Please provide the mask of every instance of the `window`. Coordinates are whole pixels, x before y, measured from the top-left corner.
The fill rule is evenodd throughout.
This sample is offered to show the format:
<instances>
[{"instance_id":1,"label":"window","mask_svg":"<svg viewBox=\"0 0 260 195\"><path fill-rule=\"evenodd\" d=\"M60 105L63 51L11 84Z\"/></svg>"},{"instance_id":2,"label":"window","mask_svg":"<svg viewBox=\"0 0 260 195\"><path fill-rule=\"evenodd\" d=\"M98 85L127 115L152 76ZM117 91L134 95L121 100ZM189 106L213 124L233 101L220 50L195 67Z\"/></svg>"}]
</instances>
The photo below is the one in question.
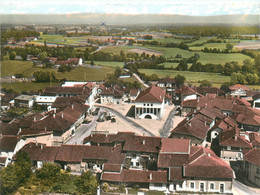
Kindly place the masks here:
<instances>
[{"instance_id":1,"label":"window","mask_svg":"<svg viewBox=\"0 0 260 195\"><path fill-rule=\"evenodd\" d=\"M149 104L146 105L149 106Z\"/></svg>"},{"instance_id":2,"label":"window","mask_svg":"<svg viewBox=\"0 0 260 195\"><path fill-rule=\"evenodd\" d=\"M133 154L133 158L135 159L136 158L136 154Z\"/></svg>"},{"instance_id":3,"label":"window","mask_svg":"<svg viewBox=\"0 0 260 195\"><path fill-rule=\"evenodd\" d=\"M194 182L191 182L190 184L190 188L193 189L195 188L195 186Z\"/></svg>"},{"instance_id":4,"label":"window","mask_svg":"<svg viewBox=\"0 0 260 195\"><path fill-rule=\"evenodd\" d=\"M139 162L136 162L136 166L139 166Z\"/></svg>"},{"instance_id":5,"label":"window","mask_svg":"<svg viewBox=\"0 0 260 195\"><path fill-rule=\"evenodd\" d=\"M210 189L213 190L215 189L215 187L214 183L210 183Z\"/></svg>"},{"instance_id":6,"label":"window","mask_svg":"<svg viewBox=\"0 0 260 195\"><path fill-rule=\"evenodd\" d=\"M143 104L143 106L146 106L146 104Z\"/></svg>"},{"instance_id":7,"label":"window","mask_svg":"<svg viewBox=\"0 0 260 195\"><path fill-rule=\"evenodd\" d=\"M224 184L220 184L220 193L223 193L224 191Z\"/></svg>"},{"instance_id":8,"label":"window","mask_svg":"<svg viewBox=\"0 0 260 195\"><path fill-rule=\"evenodd\" d=\"M231 150L231 146L227 146L227 150Z\"/></svg>"},{"instance_id":9,"label":"window","mask_svg":"<svg viewBox=\"0 0 260 195\"><path fill-rule=\"evenodd\" d=\"M133 166L133 162L131 162L131 166Z\"/></svg>"},{"instance_id":10,"label":"window","mask_svg":"<svg viewBox=\"0 0 260 195\"><path fill-rule=\"evenodd\" d=\"M153 104L150 105L153 106Z\"/></svg>"},{"instance_id":11,"label":"window","mask_svg":"<svg viewBox=\"0 0 260 195\"><path fill-rule=\"evenodd\" d=\"M202 191L203 193L204 189L204 183L200 183L200 191Z\"/></svg>"},{"instance_id":12,"label":"window","mask_svg":"<svg viewBox=\"0 0 260 195\"><path fill-rule=\"evenodd\" d=\"M154 186L157 187L162 187L162 184L160 183L155 183Z\"/></svg>"}]
</instances>

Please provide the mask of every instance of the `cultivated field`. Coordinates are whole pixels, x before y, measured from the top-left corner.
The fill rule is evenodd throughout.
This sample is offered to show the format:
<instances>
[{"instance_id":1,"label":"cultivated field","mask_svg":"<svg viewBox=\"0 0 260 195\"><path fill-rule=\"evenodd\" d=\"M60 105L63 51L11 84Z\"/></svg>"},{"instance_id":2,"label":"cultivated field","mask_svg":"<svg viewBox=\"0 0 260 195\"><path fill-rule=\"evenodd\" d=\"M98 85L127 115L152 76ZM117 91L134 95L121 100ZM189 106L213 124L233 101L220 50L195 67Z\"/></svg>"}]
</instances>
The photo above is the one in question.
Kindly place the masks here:
<instances>
[{"instance_id":1,"label":"cultivated field","mask_svg":"<svg viewBox=\"0 0 260 195\"><path fill-rule=\"evenodd\" d=\"M224 76L218 73L197 72L185 71L166 70L164 70L146 69L140 69L139 71L148 75L156 74L161 78L163 78L167 76L174 77L179 74L185 76L186 78L186 83L199 83L197 82L205 79L209 81L213 84L223 84L224 82L228 82L230 81L230 77L228 76Z\"/></svg>"},{"instance_id":2,"label":"cultivated field","mask_svg":"<svg viewBox=\"0 0 260 195\"><path fill-rule=\"evenodd\" d=\"M152 55L157 55L155 56L162 55L163 55L163 52L162 52L155 50L144 48L134 48L136 49L132 49L128 50L129 52L141 54L144 52L147 54Z\"/></svg>"}]
</instances>

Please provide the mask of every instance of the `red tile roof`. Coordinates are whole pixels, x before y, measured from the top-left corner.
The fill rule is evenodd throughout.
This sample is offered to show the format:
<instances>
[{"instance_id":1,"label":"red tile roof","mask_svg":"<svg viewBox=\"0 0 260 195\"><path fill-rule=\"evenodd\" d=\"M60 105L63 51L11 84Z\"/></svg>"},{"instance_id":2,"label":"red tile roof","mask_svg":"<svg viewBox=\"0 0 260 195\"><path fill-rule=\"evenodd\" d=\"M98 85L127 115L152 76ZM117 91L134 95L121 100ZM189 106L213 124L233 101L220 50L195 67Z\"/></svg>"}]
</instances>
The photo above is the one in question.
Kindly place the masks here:
<instances>
[{"instance_id":1,"label":"red tile roof","mask_svg":"<svg viewBox=\"0 0 260 195\"><path fill-rule=\"evenodd\" d=\"M215 155L215 153L211 150L207 148L203 148L201 147L203 151L203 153L188 164L184 166L184 177L206 178L223 178L232 179L233 177L233 171L229 165L221 159ZM199 151L201 150L200 148Z\"/></svg>"},{"instance_id":2,"label":"red tile roof","mask_svg":"<svg viewBox=\"0 0 260 195\"><path fill-rule=\"evenodd\" d=\"M19 151L23 151L25 152L29 155L31 160L34 161L43 161L54 162L59 151L60 147L61 146L47 146L44 144L39 143L37 144L32 142L27 144Z\"/></svg>"},{"instance_id":3,"label":"red tile roof","mask_svg":"<svg viewBox=\"0 0 260 195\"><path fill-rule=\"evenodd\" d=\"M234 85L233 85L228 88L232 91L235 90L242 89L246 91L250 91L250 90L247 86L238 84Z\"/></svg>"},{"instance_id":4,"label":"red tile roof","mask_svg":"<svg viewBox=\"0 0 260 195\"><path fill-rule=\"evenodd\" d=\"M104 163L103 165L103 169L101 169L105 172L120 172L122 167L122 165L120 164L114 164L108 163Z\"/></svg>"},{"instance_id":5,"label":"red tile roof","mask_svg":"<svg viewBox=\"0 0 260 195\"><path fill-rule=\"evenodd\" d=\"M260 166L260 159L259 161L260 157L260 148L254 148L252 149L248 152L245 154L244 155L244 160L250 163L255 165Z\"/></svg>"},{"instance_id":6,"label":"red tile roof","mask_svg":"<svg viewBox=\"0 0 260 195\"><path fill-rule=\"evenodd\" d=\"M137 96L139 90L137 89L131 89L129 93L130 96Z\"/></svg>"},{"instance_id":7,"label":"red tile roof","mask_svg":"<svg viewBox=\"0 0 260 195\"><path fill-rule=\"evenodd\" d=\"M198 93L192 88L188 86L182 86L184 87L180 89L180 93L184 96L187 96L195 94L200 95L199 93Z\"/></svg>"},{"instance_id":8,"label":"red tile roof","mask_svg":"<svg viewBox=\"0 0 260 195\"><path fill-rule=\"evenodd\" d=\"M183 181L185 179L182 177L183 173L183 168L181 167L170 167L169 170L170 168L169 173L169 180L172 181L177 181L175 180L179 181Z\"/></svg>"},{"instance_id":9,"label":"red tile roof","mask_svg":"<svg viewBox=\"0 0 260 195\"><path fill-rule=\"evenodd\" d=\"M198 99L186 100L182 102L182 105L185 109L185 107L197 109L195 108L201 108L205 106L206 105L210 107L212 107L212 104L210 100L206 97L201 97Z\"/></svg>"},{"instance_id":10,"label":"red tile roof","mask_svg":"<svg viewBox=\"0 0 260 195\"><path fill-rule=\"evenodd\" d=\"M82 104L86 103L85 102L85 100L77 96L75 97L57 97L55 101L52 105L53 108L61 108L71 105L71 104L76 102Z\"/></svg>"},{"instance_id":11,"label":"red tile roof","mask_svg":"<svg viewBox=\"0 0 260 195\"><path fill-rule=\"evenodd\" d=\"M195 89L198 93L203 94L215 94L224 93L223 91L216 87L196 87Z\"/></svg>"},{"instance_id":12,"label":"red tile roof","mask_svg":"<svg viewBox=\"0 0 260 195\"><path fill-rule=\"evenodd\" d=\"M14 151L15 148L18 141L18 140L17 136L9 135L7 135L0 138L0 145L1 151Z\"/></svg>"},{"instance_id":13,"label":"red tile roof","mask_svg":"<svg viewBox=\"0 0 260 195\"><path fill-rule=\"evenodd\" d=\"M134 136L126 140L126 141L123 147L123 151L129 151L144 152L159 153L161 141L161 138L159 137Z\"/></svg>"},{"instance_id":14,"label":"red tile roof","mask_svg":"<svg viewBox=\"0 0 260 195\"><path fill-rule=\"evenodd\" d=\"M188 154L189 152L190 140L184 139L178 139L166 138L162 138L161 141L161 147L160 154L163 153L165 154L182 153Z\"/></svg>"},{"instance_id":15,"label":"red tile roof","mask_svg":"<svg viewBox=\"0 0 260 195\"><path fill-rule=\"evenodd\" d=\"M154 85L152 85L152 86L140 92L140 93L136 99L135 102L145 102L158 103L162 103L164 99L165 95L165 91L164 91L158 87L157 87Z\"/></svg>"},{"instance_id":16,"label":"red tile roof","mask_svg":"<svg viewBox=\"0 0 260 195\"><path fill-rule=\"evenodd\" d=\"M251 142L254 147L260 147L260 134L257 132L252 132L254 133L249 133L250 142Z\"/></svg>"},{"instance_id":17,"label":"red tile roof","mask_svg":"<svg viewBox=\"0 0 260 195\"><path fill-rule=\"evenodd\" d=\"M245 148L251 148L252 146L244 137L237 134L236 129L237 128L233 128L233 130L224 131L220 133L219 142L220 145L223 146L229 146Z\"/></svg>"},{"instance_id":18,"label":"red tile roof","mask_svg":"<svg viewBox=\"0 0 260 195\"><path fill-rule=\"evenodd\" d=\"M163 79L159 79L158 82L159 83L176 83L175 79L171 78L161 78Z\"/></svg>"},{"instance_id":19,"label":"red tile roof","mask_svg":"<svg viewBox=\"0 0 260 195\"><path fill-rule=\"evenodd\" d=\"M2 123L1 126L0 130L0 134L5 135L17 135L18 131L19 131L19 127L18 124L14 123L8 124L10 123Z\"/></svg>"},{"instance_id":20,"label":"red tile roof","mask_svg":"<svg viewBox=\"0 0 260 195\"><path fill-rule=\"evenodd\" d=\"M160 153L158 158L158 162L157 166L161 168L176 167L182 166L187 163L189 162L189 154L164 154Z\"/></svg>"},{"instance_id":21,"label":"red tile roof","mask_svg":"<svg viewBox=\"0 0 260 195\"><path fill-rule=\"evenodd\" d=\"M69 87L53 86L48 86L50 87L46 87L44 91L44 94L65 94L80 95L84 94L85 88L86 87Z\"/></svg>"}]
</instances>

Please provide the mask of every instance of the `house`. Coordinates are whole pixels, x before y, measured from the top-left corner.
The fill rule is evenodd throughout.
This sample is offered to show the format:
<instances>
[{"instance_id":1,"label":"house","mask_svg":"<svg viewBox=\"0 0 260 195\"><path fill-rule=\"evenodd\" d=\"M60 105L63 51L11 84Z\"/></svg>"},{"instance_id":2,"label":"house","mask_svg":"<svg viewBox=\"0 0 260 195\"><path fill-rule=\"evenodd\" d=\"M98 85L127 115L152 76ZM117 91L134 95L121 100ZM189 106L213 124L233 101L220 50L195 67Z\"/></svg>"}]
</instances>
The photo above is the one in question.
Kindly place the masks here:
<instances>
[{"instance_id":1,"label":"house","mask_svg":"<svg viewBox=\"0 0 260 195\"><path fill-rule=\"evenodd\" d=\"M230 94L231 96L235 96L239 97L243 96L247 96L247 91L251 91L250 90L247 86L238 84L234 85L233 85L229 87L230 92L231 90Z\"/></svg>"},{"instance_id":2,"label":"house","mask_svg":"<svg viewBox=\"0 0 260 195\"><path fill-rule=\"evenodd\" d=\"M234 128L231 130L224 131L220 133L218 138L218 142L220 153L220 157L224 159L228 159L232 161L239 160L243 160L243 152L241 152L245 149L250 149L252 148L252 144L247 140L246 141L245 137L240 135L240 129L238 128Z\"/></svg>"},{"instance_id":3,"label":"house","mask_svg":"<svg viewBox=\"0 0 260 195\"><path fill-rule=\"evenodd\" d=\"M205 145L207 140L208 134L208 133L213 126L214 126L216 122L224 117L220 112L218 109L205 106L205 107L195 113L193 111L171 131L170 138L179 138L190 139L192 144L199 145Z\"/></svg>"},{"instance_id":4,"label":"house","mask_svg":"<svg viewBox=\"0 0 260 195\"><path fill-rule=\"evenodd\" d=\"M52 105L52 109L56 110L64 108L71 105L72 104L76 102L76 103L83 104L85 103L85 100L82 98L78 96L74 96L76 97L56 97L56 98Z\"/></svg>"},{"instance_id":5,"label":"house","mask_svg":"<svg viewBox=\"0 0 260 195\"><path fill-rule=\"evenodd\" d=\"M212 103L211 100L206 97L201 97L199 95L197 99L192 99L183 101L181 104L181 114L182 116L186 116L188 113L193 112L197 112L195 111L199 110L206 105L210 107L212 107Z\"/></svg>"},{"instance_id":6,"label":"house","mask_svg":"<svg viewBox=\"0 0 260 195\"><path fill-rule=\"evenodd\" d=\"M140 90L138 89L131 89L129 92L128 96L129 102L135 102L136 99L140 93Z\"/></svg>"},{"instance_id":7,"label":"house","mask_svg":"<svg viewBox=\"0 0 260 195\"><path fill-rule=\"evenodd\" d=\"M253 147L256 148L260 148L260 134L256 132L252 132L254 133L249 133L249 140Z\"/></svg>"},{"instance_id":8,"label":"house","mask_svg":"<svg viewBox=\"0 0 260 195\"><path fill-rule=\"evenodd\" d=\"M14 98L14 103L16 107L25 107L30 108L32 107L34 102L34 98L33 96L25 95L21 95L19 96Z\"/></svg>"},{"instance_id":9,"label":"house","mask_svg":"<svg viewBox=\"0 0 260 195\"><path fill-rule=\"evenodd\" d=\"M140 93L138 96L135 101L135 118L136 118L145 119L143 118L150 119L159 119L163 117L165 104L165 91L154 85L152 85L152 86L140 92Z\"/></svg>"},{"instance_id":10,"label":"house","mask_svg":"<svg viewBox=\"0 0 260 195\"><path fill-rule=\"evenodd\" d=\"M148 188L149 190L177 192L185 191L192 192L198 192L231 193L232 186L233 172L229 165L219 158L210 149L196 146L190 146L190 141L183 139L175 139L155 137L137 136L133 133L129 132L124 133L120 132L116 134L96 134L86 137L83 142L88 145L72 145L50 146L38 143L28 143L20 150L27 153L32 161L35 167L40 168L44 162L52 162L60 164L63 169L70 168L72 172L81 172L86 170L90 170L94 173L101 173L100 181L116 184L124 183L129 186L137 185L143 188Z\"/></svg>"},{"instance_id":11,"label":"house","mask_svg":"<svg viewBox=\"0 0 260 195\"><path fill-rule=\"evenodd\" d=\"M72 104L61 110L60 109L57 113L55 110L53 112L42 119L32 124L31 129L35 130L48 131L52 131L53 133L53 138L54 144L60 144L71 137L75 132L78 126L82 123L86 116L89 109L89 107L75 102L75 103Z\"/></svg>"},{"instance_id":12,"label":"house","mask_svg":"<svg viewBox=\"0 0 260 195\"><path fill-rule=\"evenodd\" d=\"M245 150L244 153L243 170L248 180L257 186L260 187L260 160L259 162L260 156L260 148L253 148L250 150Z\"/></svg>"},{"instance_id":13,"label":"house","mask_svg":"<svg viewBox=\"0 0 260 195\"><path fill-rule=\"evenodd\" d=\"M99 95L100 95L101 104L120 104L125 101L123 100L124 92L122 89L118 88L117 89L114 85L114 87L105 89L103 90L102 91Z\"/></svg>"},{"instance_id":14,"label":"house","mask_svg":"<svg viewBox=\"0 0 260 195\"><path fill-rule=\"evenodd\" d=\"M175 101L179 104L180 104L184 101L188 100L192 100L196 99L200 96L203 96L200 94L191 87L187 86L183 86L182 88L178 89L175 90L176 98L175 96Z\"/></svg>"},{"instance_id":15,"label":"house","mask_svg":"<svg viewBox=\"0 0 260 195\"><path fill-rule=\"evenodd\" d=\"M175 96L176 82L173 78L161 78L163 79L159 79L157 85L155 86L160 87L166 90L167 95L168 94L172 97L174 97Z\"/></svg>"},{"instance_id":16,"label":"house","mask_svg":"<svg viewBox=\"0 0 260 195\"><path fill-rule=\"evenodd\" d=\"M198 93L203 95L206 96L210 96L214 95L216 97L222 95L224 95L224 92L218 88L216 87L195 87L195 89Z\"/></svg>"},{"instance_id":17,"label":"house","mask_svg":"<svg viewBox=\"0 0 260 195\"><path fill-rule=\"evenodd\" d=\"M260 109L260 93L256 94L251 98L253 98L253 102L252 107L258 109Z\"/></svg>"}]
</instances>

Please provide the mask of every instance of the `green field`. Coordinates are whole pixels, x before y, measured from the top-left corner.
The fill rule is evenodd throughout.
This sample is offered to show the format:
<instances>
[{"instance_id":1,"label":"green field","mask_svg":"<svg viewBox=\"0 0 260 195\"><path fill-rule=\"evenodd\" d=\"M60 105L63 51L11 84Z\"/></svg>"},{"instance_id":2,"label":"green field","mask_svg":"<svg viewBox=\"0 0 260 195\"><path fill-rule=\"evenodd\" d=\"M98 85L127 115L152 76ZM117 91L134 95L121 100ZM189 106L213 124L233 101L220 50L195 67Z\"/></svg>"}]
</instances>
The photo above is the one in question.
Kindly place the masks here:
<instances>
[{"instance_id":1,"label":"green field","mask_svg":"<svg viewBox=\"0 0 260 195\"><path fill-rule=\"evenodd\" d=\"M226 43L206 43L208 44L204 44L203 46L195 46L189 47L189 49L197 51L205 48L206 47L210 49L214 49L214 48L222 50L226 49Z\"/></svg>"},{"instance_id":2,"label":"green field","mask_svg":"<svg viewBox=\"0 0 260 195\"><path fill-rule=\"evenodd\" d=\"M140 69L139 71L148 75L156 74L161 78L163 78L167 76L174 77L179 74L185 76L186 78L186 82L189 83L199 83L197 82L205 79L209 81L213 84L221 84L225 82L229 82L230 81L230 77L228 76L224 76L218 73L214 73L198 72L184 71L166 70L145 69L144 69Z\"/></svg>"},{"instance_id":3,"label":"green field","mask_svg":"<svg viewBox=\"0 0 260 195\"><path fill-rule=\"evenodd\" d=\"M165 39L162 38L158 39L152 39L159 42L166 43L172 42L177 43L183 42L186 40L182 39L170 38L163 38Z\"/></svg>"},{"instance_id":4,"label":"green field","mask_svg":"<svg viewBox=\"0 0 260 195\"><path fill-rule=\"evenodd\" d=\"M94 61L94 64L97 65L109 67L114 67L112 68L118 67L123 68L124 64L124 62L109 61Z\"/></svg>"},{"instance_id":5,"label":"green field","mask_svg":"<svg viewBox=\"0 0 260 195\"><path fill-rule=\"evenodd\" d=\"M200 44L205 43L212 38L207 37L203 37L201 38L200 39L195 41L191 43L187 43L188 46L192 46L196 44Z\"/></svg>"},{"instance_id":6,"label":"green field","mask_svg":"<svg viewBox=\"0 0 260 195\"><path fill-rule=\"evenodd\" d=\"M1 68L1 77L10 76L14 75L18 73L21 73L30 71L31 68L32 70L33 65L31 61L14 61L8 60L10 61L2 61Z\"/></svg>"},{"instance_id":7,"label":"green field","mask_svg":"<svg viewBox=\"0 0 260 195\"><path fill-rule=\"evenodd\" d=\"M120 51L124 51L125 53L129 52L130 49L134 49L137 47L133 46L113 46L111 47L105 47L100 50L101 52L110 53L116 54L120 54Z\"/></svg>"},{"instance_id":8,"label":"green field","mask_svg":"<svg viewBox=\"0 0 260 195\"><path fill-rule=\"evenodd\" d=\"M32 82L28 83L24 82L25 83L17 82L15 83L1 83L1 86L2 88L11 89L14 91L19 92L35 90L42 90L46 88L48 86L58 86L62 84L60 82L56 83L58 82L53 83L55 82L49 83L36 83Z\"/></svg>"}]
</instances>

